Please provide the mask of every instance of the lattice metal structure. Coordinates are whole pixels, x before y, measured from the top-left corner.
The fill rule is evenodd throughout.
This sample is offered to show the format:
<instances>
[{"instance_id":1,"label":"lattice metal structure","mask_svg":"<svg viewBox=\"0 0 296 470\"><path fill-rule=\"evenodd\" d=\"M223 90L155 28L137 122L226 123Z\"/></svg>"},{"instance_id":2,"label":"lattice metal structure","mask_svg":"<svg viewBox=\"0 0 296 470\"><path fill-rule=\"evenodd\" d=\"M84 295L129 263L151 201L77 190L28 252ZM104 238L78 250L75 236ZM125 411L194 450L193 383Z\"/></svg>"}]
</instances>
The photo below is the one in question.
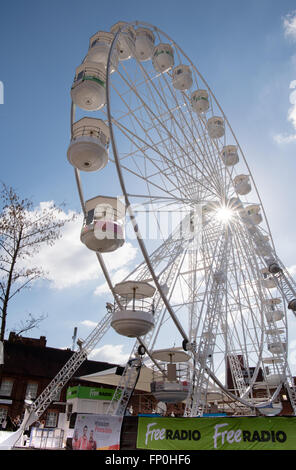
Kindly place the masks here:
<instances>
[{"instance_id":1,"label":"lattice metal structure","mask_svg":"<svg viewBox=\"0 0 296 470\"><path fill-rule=\"evenodd\" d=\"M152 353L159 348L184 347L190 356L190 372L193 385L186 407L185 415L202 414L212 385L217 386L241 408L253 410L277 401L282 387L286 386L295 412L295 391L292 377L287 361L287 314L294 306L296 295L295 283L277 256L262 202L246 159L233 130L217 99L199 70L175 41L157 27L144 22L135 21L131 23L119 22L107 33L98 32L91 40L89 50L77 70L71 92L71 143L67 157L73 166L82 210L88 224L93 220L86 208L85 191L90 198L87 180L90 171L98 171L98 182L106 165L117 179L116 193L104 197L117 196L120 190L126 209L126 226L132 228L141 259L138 266L121 281L134 280L154 285L155 325L147 335L137 338L119 385L121 399L111 405L109 412L123 415L135 385L142 362L158 365ZM43 412L56 392L85 358L93 345L101 339L112 321L111 312L101 321L92 338L87 339L32 407L37 414ZM98 248L95 253L115 303L120 305L105 253ZM271 273L276 282L274 287L267 286L261 271L272 266ZM272 384L266 365L272 363L274 370L273 378L281 378L276 385ZM93 119L80 119L84 110L93 112ZM280 304L281 308L277 316L272 316L271 306ZM146 353L143 357L138 355L138 346L144 346ZM166 378L166 371L158 364L160 373ZM120 256L120 248L114 248L114 256ZM227 382L227 374L232 378L231 388ZM119 227L115 216L112 227ZM202 352L210 352L202 361ZM220 250L227 240L227 250ZM260 387L260 401L256 389Z\"/></svg>"}]
</instances>

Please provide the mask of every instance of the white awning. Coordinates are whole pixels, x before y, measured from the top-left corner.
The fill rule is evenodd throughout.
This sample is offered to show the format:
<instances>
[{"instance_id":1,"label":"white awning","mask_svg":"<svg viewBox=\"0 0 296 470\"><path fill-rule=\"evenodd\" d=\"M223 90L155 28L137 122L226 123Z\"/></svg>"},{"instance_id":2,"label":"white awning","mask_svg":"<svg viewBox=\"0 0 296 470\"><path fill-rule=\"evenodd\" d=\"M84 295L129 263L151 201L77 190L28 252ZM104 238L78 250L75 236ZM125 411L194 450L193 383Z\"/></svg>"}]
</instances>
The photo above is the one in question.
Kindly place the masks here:
<instances>
[{"instance_id":1,"label":"white awning","mask_svg":"<svg viewBox=\"0 0 296 470\"><path fill-rule=\"evenodd\" d=\"M115 367L110 369L96 373L83 376L80 376L79 379L85 381L94 382L106 385L110 385L117 386L122 376L116 374L117 367ZM143 365L140 374L139 379L135 388L137 390L145 391L150 393L150 385L153 380L153 373L152 369L148 368L147 366Z\"/></svg>"}]
</instances>

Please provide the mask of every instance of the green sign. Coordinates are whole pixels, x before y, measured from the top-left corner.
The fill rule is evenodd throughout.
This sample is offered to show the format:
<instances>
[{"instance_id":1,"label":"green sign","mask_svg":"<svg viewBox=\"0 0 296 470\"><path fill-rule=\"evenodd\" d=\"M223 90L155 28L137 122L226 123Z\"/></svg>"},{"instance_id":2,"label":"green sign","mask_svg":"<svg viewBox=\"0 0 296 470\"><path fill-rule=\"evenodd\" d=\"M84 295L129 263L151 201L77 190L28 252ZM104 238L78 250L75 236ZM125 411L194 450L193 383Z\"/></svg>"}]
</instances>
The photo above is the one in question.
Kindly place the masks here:
<instances>
[{"instance_id":1,"label":"green sign","mask_svg":"<svg viewBox=\"0 0 296 470\"><path fill-rule=\"evenodd\" d=\"M76 387L71 387L67 389L67 400L70 399L77 398L84 399L103 400L108 401L112 400L115 391L114 389L100 388L81 386L74 386Z\"/></svg>"},{"instance_id":2,"label":"green sign","mask_svg":"<svg viewBox=\"0 0 296 470\"><path fill-rule=\"evenodd\" d=\"M185 418L165 418L139 417L138 425L137 448L155 450L296 450L296 418L282 417L259 417Z\"/></svg>"}]
</instances>

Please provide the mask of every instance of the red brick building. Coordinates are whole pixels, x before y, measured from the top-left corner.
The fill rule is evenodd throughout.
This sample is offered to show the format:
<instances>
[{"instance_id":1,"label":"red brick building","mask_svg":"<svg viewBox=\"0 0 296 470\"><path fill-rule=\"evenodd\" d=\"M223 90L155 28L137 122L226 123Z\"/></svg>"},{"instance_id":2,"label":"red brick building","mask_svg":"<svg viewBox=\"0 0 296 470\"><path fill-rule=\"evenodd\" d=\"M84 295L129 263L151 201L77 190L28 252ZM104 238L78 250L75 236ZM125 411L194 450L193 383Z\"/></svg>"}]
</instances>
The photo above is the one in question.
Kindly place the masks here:
<instances>
[{"instance_id":1,"label":"red brick building","mask_svg":"<svg viewBox=\"0 0 296 470\"><path fill-rule=\"evenodd\" d=\"M22 417L25 409L25 400L35 400L45 388L62 368L74 352L69 349L59 349L46 346L46 339L43 335L38 339L20 337L11 332L9 338L4 343L4 365L0 367L0 422L8 416L12 419L18 416ZM65 413L66 393L68 387L81 384L85 385L78 377L99 372L116 366L115 364L86 360L79 368L76 372L74 377L65 385L60 394L40 419L43 419L47 427L54 427L58 425L58 421L59 413ZM87 385L94 386L98 386L97 382L93 385L90 381Z\"/></svg>"},{"instance_id":2,"label":"red brick building","mask_svg":"<svg viewBox=\"0 0 296 470\"><path fill-rule=\"evenodd\" d=\"M0 367L0 423L9 416L12 420L18 416L22 419L25 409L25 400L35 400L67 362L73 353L71 349L60 349L48 347L46 339L43 335L39 339L20 337L11 332L8 340L4 341L4 365ZM59 415L66 412L66 395L68 387L79 385L93 387L116 388L111 385L106 385L95 382L81 380L80 377L104 371L116 367L116 373L120 376L125 368L111 363L86 360L77 370L73 377L62 389L60 394L39 419L45 422L45 427L57 427L59 422ZM139 390L135 390L129 404L134 409L134 414L151 412L158 405L152 394Z\"/></svg>"}]
</instances>

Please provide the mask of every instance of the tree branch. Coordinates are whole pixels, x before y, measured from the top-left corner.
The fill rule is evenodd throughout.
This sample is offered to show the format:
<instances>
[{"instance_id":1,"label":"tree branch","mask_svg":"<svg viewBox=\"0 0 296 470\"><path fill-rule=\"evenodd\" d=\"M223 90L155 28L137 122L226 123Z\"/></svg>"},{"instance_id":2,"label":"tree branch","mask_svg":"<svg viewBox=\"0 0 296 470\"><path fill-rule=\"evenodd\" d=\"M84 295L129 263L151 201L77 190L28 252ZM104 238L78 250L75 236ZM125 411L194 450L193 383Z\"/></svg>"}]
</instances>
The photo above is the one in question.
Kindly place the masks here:
<instances>
[{"instance_id":1,"label":"tree branch","mask_svg":"<svg viewBox=\"0 0 296 470\"><path fill-rule=\"evenodd\" d=\"M21 199L14 189L2 183L2 188L0 188L0 249L3 250L0 257L1 287L2 294L0 298L2 317L0 335L0 341L3 341L4 337L9 301L35 280L45 275L42 269L36 267L25 270L22 267L32 256L39 252L43 245L47 245L52 246L56 240L60 237L60 229L69 221L74 220L75 214L71 217L65 218L61 217L62 210L54 204L49 207L41 208L39 212L34 209L32 202L27 199ZM32 317L34 323L35 319Z\"/></svg>"}]
</instances>

